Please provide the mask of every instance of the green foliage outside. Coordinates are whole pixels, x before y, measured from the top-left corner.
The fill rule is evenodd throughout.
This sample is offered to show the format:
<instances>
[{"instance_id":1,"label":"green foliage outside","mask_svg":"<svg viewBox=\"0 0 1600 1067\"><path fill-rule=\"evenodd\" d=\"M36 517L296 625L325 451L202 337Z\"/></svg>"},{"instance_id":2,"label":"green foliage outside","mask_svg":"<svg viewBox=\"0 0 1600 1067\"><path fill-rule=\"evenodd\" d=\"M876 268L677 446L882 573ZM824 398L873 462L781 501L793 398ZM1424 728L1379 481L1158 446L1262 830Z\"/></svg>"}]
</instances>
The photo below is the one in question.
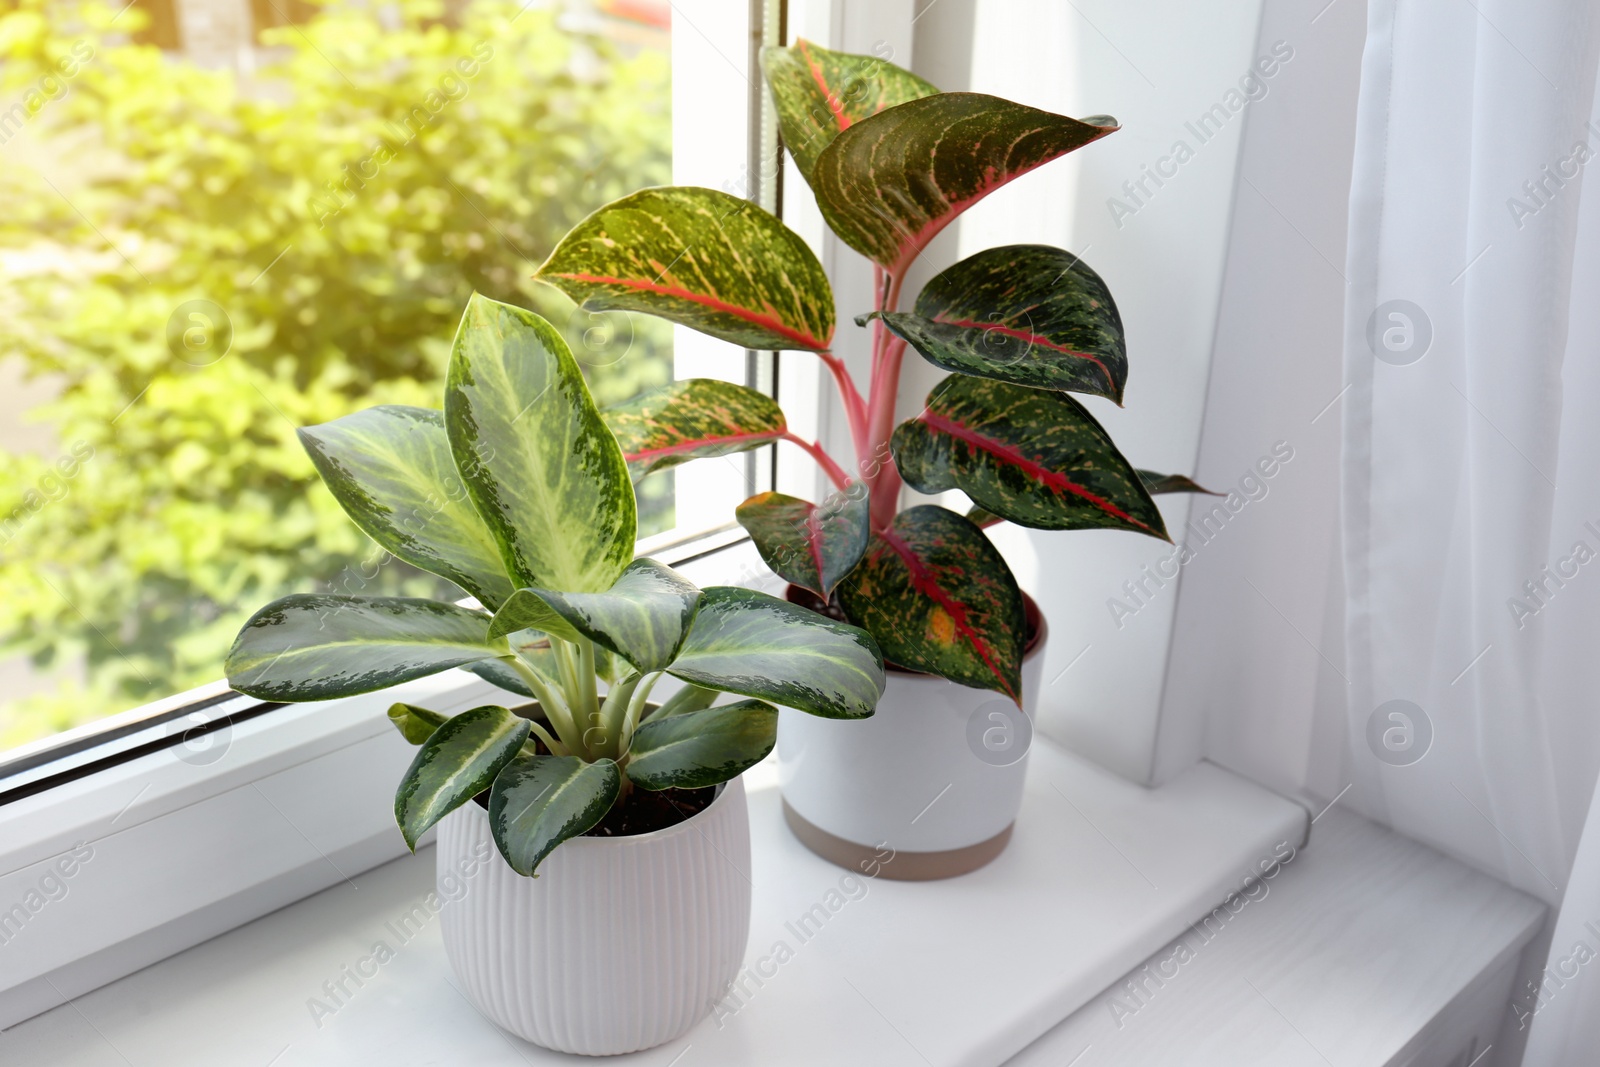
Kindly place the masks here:
<instances>
[{"instance_id":1,"label":"green foliage outside","mask_svg":"<svg viewBox=\"0 0 1600 1067\"><path fill-rule=\"evenodd\" d=\"M644 317L590 317L529 277L563 232L595 206L669 176L669 98L666 57L566 29L552 12L478 0L451 26L438 0L404 0L379 6L339 5L302 26L269 31L270 61L251 76L199 69L127 40L142 16L112 7L24 0L0 19L0 140L42 139L59 168L0 167L0 262L14 265L0 281L0 350L65 383L59 400L38 413L59 431L60 457L5 456L0 475L0 657L26 653L43 669L83 657L90 683L0 705L0 748L220 677L224 651L253 606L295 590L441 596L441 581L383 555L351 524L316 477L292 430L383 402L436 406L453 330L472 291L535 309L567 328L600 403L612 404L671 379L670 328ZM641 535L672 524L669 474L641 488ZM181 314L169 345L169 318L188 300L214 301L231 322L231 346L224 356L210 317Z\"/></svg>"}]
</instances>

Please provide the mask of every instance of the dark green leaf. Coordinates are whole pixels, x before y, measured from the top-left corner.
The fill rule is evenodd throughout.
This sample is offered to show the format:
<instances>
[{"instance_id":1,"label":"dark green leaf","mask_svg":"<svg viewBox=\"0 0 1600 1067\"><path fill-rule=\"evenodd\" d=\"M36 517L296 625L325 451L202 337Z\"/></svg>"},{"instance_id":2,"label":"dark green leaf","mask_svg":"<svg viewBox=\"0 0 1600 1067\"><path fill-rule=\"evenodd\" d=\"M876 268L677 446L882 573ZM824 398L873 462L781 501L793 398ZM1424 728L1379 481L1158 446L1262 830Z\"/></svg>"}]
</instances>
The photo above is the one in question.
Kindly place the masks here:
<instances>
[{"instance_id":1,"label":"dark green leaf","mask_svg":"<svg viewBox=\"0 0 1600 1067\"><path fill-rule=\"evenodd\" d=\"M785 147L791 152L802 175L809 182L818 156L837 134L859 120L900 103L937 93L939 89L921 78L879 57L831 51L800 38L793 47L767 47L761 53L761 66L773 94Z\"/></svg>"},{"instance_id":2,"label":"dark green leaf","mask_svg":"<svg viewBox=\"0 0 1600 1067\"><path fill-rule=\"evenodd\" d=\"M934 387L921 414L896 428L891 444L896 463L907 484L929 495L959 487L980 507L1020 525L1046 529L1114 528L1143 533L1165 540L1167 536L1159 510L1131 466L1084 407L1065 393L1034 389L993 380L953 375Z\"/></svg>"},{"instance_id":3,"label":"dark green leaf","mask_svg":"<svg viewBox=\"0 0 1600 1067\"><path fill-rule=\"evenodd\" d=\"M892 664L932 673L971 687L996 690L1020 702L1022 657L1026 628L1021 592L1004 560L982 531L962 516L935 505L921 505L898 514L888 530L876 534L860 567L841 588L841 599L847 614L874 635Z\"/></svg>"},{"instance_id":4,"label":"dark green leaf","mask_svg":"<svg viewBox=\"0 0 1600 1067\"><path fill-rule=\"evenodd\" d=\"M762 558L773 571L793 584L815 591L826 600L840 580L856 565L865 551L870 535L870 505L867 490L858 482L833 494L820 506L782 493L766 492L748 499L735 510L738 521L750 534Z\"/></svg>"},{"instance_id":5,"label":"dark green leaf","mask_svg":"<svg viewBox=\"0 0 1600 1067\"><path fill-rule=\"evenodd\" d=\"M788 429L783 412L772 398L756 390L716 379L687 379L648 392L633 400L600 413L618 439L634 479L699 458L720 456L756 448L779 439Z\"/></svg>"},{"instance_id":6,"label":"dark green leaf","mask_svg":"<svg viewBox=\"0 0 1600 1067\"><path fill-rule=\"evenodd\" d=\"M625 659L641 672L658 671L669 665L682 640L701 592L697 588L663 565L647 558L632 562L614 586L604 593L568 594L536 589L519 589L495 617L490 629L491 637L532 627L566 640L590 639Z\"/></svg>"},{"instance_id":7,"label":"dark green leaf","mask_svg":"<svg viewBox=\"0 0 1600 1067\"><path fill-rule=\"evenodd\" d=\"M506 651L488 638L489 615L433 600L392 597L363 597L329 594L292 594L262 608L243 626L225 662L231 688L265 700L312 701L370 692L451 668L502 655Z\"/></svg>"},{"instance_id":8,"label":"dark green leaf","mask_svg":"<svg viewBox=\"0 0 1600 1067\"><path fill-rule=\"evenodd\" d=\"M636 523L635 497L619 446L599 415L579 369L559 333L536 314L474 294L455 339L446 388L445 421L453 454L475 506L498 540L508 572L518 585L591 593L609 588L633 557Z\"/></svg>"},{"instance_id":9,"label":"dark green leaf","mask_svg":"<svg viewBox=\"0 0 1600 1067\"><path fill-rule=\"evenodd\" d=\"M633 737L626 773L635 784L646 790L702 788L728 781L765 758L775 744L778 715L777 709L759 700L746 700L722 706L650 720L642 725Z\"/></svg>"},{"instance_id":10,"label":"dark green leaf","mask_svg":"<svg viewBox=\"0 0 1600 1067\"><path fill-rule=\"evenodd\" d=\"M452 458L441 412L415 407L379 406L321 425L298 430L299 438L330 491L360 528L397 558L456 583L493 611L514 589L505 571L497 541L474 508Z\"/></svg>"},{"instance_id":11,"label":"dark green leaf","mask_svg":"<svg viewBox=\"0 0 1600 1067\"><path fill-rule=\"evenodd\" d=\"M728 587L706 588L688 634L669 672L684 681L773 702L825 717L850 718L870 716L884 687L882 656L872 638L862 629L830 620L804 608L752 590Z\"/></svg>"},{"instance_id":12,"label":"dark green leaf","mask_svg":"<svg viewBox=\"0 0 1600 1067\"><path fill-rule=\"evenodd\" d=\"M1097 125L1045 112L995 97L971 93L942 93L904 103L857 122L838 135L818 159L811 179L823 216L842 241L901 278L912 260L960 213L1009 181L1118 129L1113 119L1096 116Z\"/></svg>"},{"instance_id":13,"label":"dark green leaf","mask_svg":"<svg viewBox=\"0 0 1600 1067\"><path fill-rule=\"evenodd\" d=\"M598 209L569 232L535 275L589 309L636 311L659 316L746 348L773 350L827 350L834 331L834 298L820 261L800 237L753 202L707 188L665 187L642 190Z\"/></svg>"},{"instance_id":14,"label":"dark green leaf","mask_svg":"<svg viewBox=\"0 0 1600 1067\"><path fill-rule=\"evenodd\" d=\"M1115 303L1100 277L1072 253L1042 245L1017 245L990 249L961 261L937 275L918 295L914 312L883 314L884 322L928 360L946 370L1041 388L1065 390L1108 397L1120 405L1128 371L1122 324Z\"/></svg>"},{"instance_id":15,"label":"dark green leaf","mask_svg":"<svg viewBox=\"0 0 1600 1067\"><path fill-rule=\"evenodd\" d=\"M405 703L395 703L388 709L388 717L408 743L415 745L421 745L450 717L441 713Z\"/></svg>"},{"instance_id":16,"label":"dark green leaf","mask_svg":"<svg viewBox=\"0 0 1600 1067\"><path fill-rule=\"evenodd\" d=\"M665 718L702 710L711 706L721 695L719 691L687 683L678 691L669 698L652 714L647 712L646 718Z\"/></svg>"},{"instance_id":17,"label":"dark green leaf","mask_svg":"<svg viewBox=\"0 0 1600 1067\"><path fill-rule=\"evenodd\" d=\"M1136 473L1148 492L1154 495L1185 492L1220 496L1224 494L1206 489L1185 475L1165 474L1144 470L1137 470Z\"/></svg>"},{"instance_id":18,"label":"dark green leaf","mask_svg":"<svg viewBox=\"0 0 1600 1067\"><path fill-rule=\"evenodd\" d=\"M503 857L516 873L532 877L542 860L562 842L587 832L607 814L621 791L621 776L615 763L607 758L590 764L576 757L535 756L518 758L506 766L495 781L489 804L490 829Z\"/></svg>"},{"instance_id":19,"label":"dark green leaf","mask_svg":"<svg viewBox=\"0 0 1600 1067\"><path fill-rule=\"evenodd\" d=\"M411 850L423 833L451 811L488 788L503 768L513 759L530 732L529 723L503 707L484 706L459 714L441 725L422 746L402 780L395 799L395 817Z\"/></svg>"}]
</instances>

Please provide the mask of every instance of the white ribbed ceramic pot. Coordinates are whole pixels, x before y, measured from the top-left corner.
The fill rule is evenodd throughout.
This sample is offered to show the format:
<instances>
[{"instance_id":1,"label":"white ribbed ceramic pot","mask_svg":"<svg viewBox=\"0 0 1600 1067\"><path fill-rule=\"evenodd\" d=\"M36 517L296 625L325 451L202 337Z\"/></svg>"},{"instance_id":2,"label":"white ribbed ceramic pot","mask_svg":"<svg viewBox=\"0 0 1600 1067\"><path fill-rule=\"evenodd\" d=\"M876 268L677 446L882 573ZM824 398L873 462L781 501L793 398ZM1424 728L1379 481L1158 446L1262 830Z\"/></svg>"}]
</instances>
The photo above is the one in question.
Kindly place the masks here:
<instances>
[{"instance_id":1,"label":"white ribbed ceramic pot","mask_svg":"<svg viewBox=\"0 0 1600 1067\"><path fill-rule=\"evenodd\" d=\"M737 778L723 786L712 804L685 822L648 834L618 838L579 837L564 842L541 864L537 879L518 876L500 857L492 841L486 811L474 802L463 805L440 822L438 842L439 893L442 900L461 894L441 912L443 939L452 966L473 1002L495 1023L528 1041L556 1051L586 1055L614 1055L653 1047L682 1035L709 1012L737 975L747 943L751 908L749 823L743 783ZM477 867L462 895L456 872Z\"/></svg>"},{"instance_id":2,"label":"white ribbed ceramic pot","mask_svg":"<svg viewBox=\"0 0 1600 1067\"><path fill-rule=\"evenodd\" d=\"M777 745L785 818L797 837L812 851L841 866L895 879L926 880L955 876L984 866L1004 850L1021 804L1035 708L1040 687L1046 632L1036 605L1028 597L1026 605L1035 638L1022 663L1023 709L999 693L966 687L935 676L890 668L885 692L872 716L862 720L831 720L784 710L780 716Z\"/></svg>"}]
</instances>

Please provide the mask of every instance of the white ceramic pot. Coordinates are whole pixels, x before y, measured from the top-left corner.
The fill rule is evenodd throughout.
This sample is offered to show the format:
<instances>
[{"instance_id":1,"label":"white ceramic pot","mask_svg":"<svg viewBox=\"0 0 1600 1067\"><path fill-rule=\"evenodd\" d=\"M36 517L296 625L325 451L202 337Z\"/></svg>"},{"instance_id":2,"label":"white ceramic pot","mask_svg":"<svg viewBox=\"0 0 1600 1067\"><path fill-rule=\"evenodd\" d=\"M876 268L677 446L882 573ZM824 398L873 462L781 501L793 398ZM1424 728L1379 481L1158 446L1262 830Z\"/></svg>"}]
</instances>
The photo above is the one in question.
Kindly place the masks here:
<instances>
[{"instance_id":1,"label":"white ceramic pot","mask_svg":"<svg viewBox=\"0 0 1600 1067\"><path fill-rule=\"evenodd\" d=\"M777 742L785 816L792 830L812 851L841 866L890 878L920 880L949 877L979 868L1003 852L1020 806L1043 661L1046 626L1030 598L1028 612L1036 637L1023 661L1023 710L999 693L962 686L935 676L890 668L886 690L873 716L863 720L830 720L786 710L781 712Z\"/></svg>"},{"instance_id":2,"label":"white ceramic pot","mask_svg":"<svg viewBox=\"0 0 1600 1067\"><path fill-rule=\"evenodd\" d=\"M463 805L439 823L438 874L444 944L453 969L480 1010L504 1029L548 1049L585 1055L615 1055L649 1048L679 1037L708 1013L739 972L748 936L751 906L749 823L743 781L735 779L723 786L712 804L685 822L648 834L624 837L579 837L564 842L541 864L537 879L519 876L500 858L491 838L487 814L476 802Z\"/></svg>"}]
</instances>

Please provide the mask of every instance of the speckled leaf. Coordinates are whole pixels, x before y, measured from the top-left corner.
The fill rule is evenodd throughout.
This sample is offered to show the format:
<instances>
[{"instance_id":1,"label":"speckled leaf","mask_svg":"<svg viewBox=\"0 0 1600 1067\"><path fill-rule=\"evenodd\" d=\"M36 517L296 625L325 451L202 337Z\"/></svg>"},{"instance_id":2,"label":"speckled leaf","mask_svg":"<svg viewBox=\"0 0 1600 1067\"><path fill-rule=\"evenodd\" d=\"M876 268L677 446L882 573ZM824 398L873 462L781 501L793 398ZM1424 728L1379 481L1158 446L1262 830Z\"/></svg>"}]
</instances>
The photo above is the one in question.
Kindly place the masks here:
<instances>
[{"instance_id":1,"label":"speckled leaf","mask_svg":"<svg viewBox=\"0 0 1600 1067\"><path fill-rule=\"evenodd\" d=\"M867 491L857 482L832 494L820 505L776 492L761 493L745 501L736 511L737 520L750 534L763 560L773 571L793 584L812 590L827 600L837 583L856 565L865 551L870 535L870 506Z\"/></svg>"},{"instance_id":2,"label":"speckled leaf","mask_svg":"<svg viewBox=\"0 0 1600 1067\"><path fill-rule=\"evenodd\" d=\"M783 140L808 183L818 157L840 132L862 119L892 106L939 92L933 84L879 57L831 51L800 38L793 47L766 47L760 55L762 69L774 99Z\"/></svg>"},{"instance_id":3,"label":"speckled leaf","mask_svg":"<svg viewBox=\"0 0 1600 1067\"><path fill-rule=\"evenodd\" d=\"M709 709L653 719L643 724L632 739L626 773L636 785L647 790L704 788L728 781L765 758L775 745L778 710L763 701L745 700Z\"/></svg>"},{"instance_id":4,"label":"speckled leaf","mask_svg":"<svg viewBox=\"0 0 1600 1067\"><path fill-rule=\"evenodd\" d=\"M914 312L884 314L885 324L933 364L947 370L1029 386L1094 394L1121 403L1128 370L1121 320L1110 293L1098 275L1072 253L1039 244L992 248L959 262L933 278L917 297Z\"/></svg>"},{"instance_id":5,"label":"speckled leaf","mask_svg":"<svg viewBox=\"0 0 1600 1067\"><path fill-rule=\"evenodd\" d=\"M1206 489L1185 475L1167 474L1138 469L1136 473L1148 492L1153 495L1188 492L1220 496L1224 494Z\"/></svg>"},{"instance_id":6,"label":"speckled leaf","mask_svg":"<svg viewBox=\"0 0 1600 1067\"><path fill-rule=\"evenodd\" d=\"M1021 702L1021 660L1027 629L1020 590L1004 559L985 535L967 519L937 505L918 505L899 514L888 529L875 535L861 566L841 588L841 599L847 614L875 636L891 664L940 675L966 686L998 691Z\"/></svg>"},{"instance_id":7,"label":"speckled leaf","mask_svg":"<svg viewBox=\"0 0 1600 1067\"><path fill-rule=\"evenodd\" d=\"M499 773L515 756L530 732L529 723L501 706L484 706L456 715L440 726L425 742L402 779L395 798L395 817L409 848L413 851L420 836L448 813L490 787Z\"/></svg>"},{"instance_id":8,"label":"speckled leaf","mask_svg":"<svg viewBox=\"0 0 1600 1067\"><path fill-rule=\"evenodd\" d=\"M497 542L472 505L452 458L441 411L405 406L377 406L325 424L297 430L301 442L327 486L352 520L381 546L401 560L454 582L493 611L514 589L505 571Z\"/></svg>"},{"instance_id":9,"label":"speckled leaf","mask_svg":"<svg viewBox=\"0 0 1600 1067\"><path fill-rule=\"evenodd\" d=\"M543 755L518 758L506 766L494 783L489 802L490 829L501 853L513 870L525 876L534 876L538 866L562 841L581 835L597 824L612 807L621 789L621 776L615 763L607 758L590 764L576 757Z\"/></svg>"},{"instance_id":10,"label":"speckled leaf","mask_svg":"<svg viewBox=\"0 0 1600 1067\"><path fill-rule=\"evenodd\" d=\"M665 718L702 710L711 706L721 695L720 691L686 683L681 689L666 700L654 712L646 711L645 718Z\"/></svg>"},{"instance_id":11,"label":"speckled leaf","mask_svg":"<svg viewBox=\"0 0 1600 1067\"><path fill-rule=\"evenodd\" d=\"M506 648L488 639L489 616L485 613L426 599L293 593L262 608L242 628L225 662L230 687L261 699L283 701L316 701L374 691L454 667L502 655Z\"/></svg>"},{"instance_id":12,"label":"speckled leaf","mask_svg":"<svg viewBox=\"0 0 1600 1067\"><path fill-rule=\"evenodd\" d=\"M541 589L519 589L495 617L489 631L492 637L533 627L566 640L590 639L629 661L640 673L663 670L672 660L682 640L701 594L697 588L667 567L651 559L634 560L613 587L604 593L566 594Z\"/></svg>"},{"instance_id":13,"label":"speckled leaf","mask_svg":"<svg viewBox=\"0 0 1600 1067\"><path fill-rule=\"evenodd\" d=\"M1110 528L1130 530L1167 540L1161 514L1137 475L1103 429L1078 402L1066 394L953 374L933 389L921 414L897 427L891 441L895 461L908 485L929 494L959 487L980 507L1020 525L1046 529Z\"/></svg>"},{"instance_id":14,"label":"speckled leaf","mask_svg":"<svg viewBox=\"0 0 1600 1067\"><path fill-rule=\"evenodd\" d=\"M684 681L764 700L832 719L870 716L885 685L881 653L872 638L862 629L828 619L804 608L752 590L729 587L706 588L688 634L670 673Z\"/></svg>"},{"instance_id":15,"label":"speckled leaf","mask_svg":"<svg viewBox=\"0 0 1600 1067\"><path fill-rule=\"evenodd\" d=\"M634 479L696 459L720 456L756 448L779 439L787 429L786 418L777 403L767 395L741 385L713 379L685 379L645 393L631 402L606 409L601 413L618 440Z\"/></svg>"},{"instance_id":16,"label":"speckled leaf","mask_svg":"<svg viewBox=\"0 0 1600 1067\"><path fill-rule=\"evenodd\" d=\"M570 231L535 275L589 309L634 311L659 316L746 348L774 350L828 350L834 330L834 297L819 260L800 237L754 203L722 192L692 186L645 189L600 208Z\"/></svg>"},{"instance_id":17,"label":"speckled leaf","mask_svg":"<svg viewBox=\"0 0 1600 1067\"><path fill-rule=\"evenodd\" d=\"M1118 129L1114 119L1102 115L1080 121L978 93L942 93L901 104L855 123L838 135L819 157L813 175L813 187L824 218L843 241L898 277L939 232L971 205L1017 177Z\"/></svg>"},{"instance_id":18,"label":"speckled leaf","mask_svg":"<svg viewBox=\"0 0 1600 1067\"><path fill-rule=\"evenodd\" d=\"M609 588L632 559L636 530L636 500L620 448L597 411L578 366L557 330L536 314L474 294L458 330L449 367L445 401L445 422L454 457L474 504L497 539L508 573L517 585L591 593Z\"/></svg>"},{"instance_id":19,"label":"speckled leaf","mask_svg":"<svg viewBox=\"0 0 1600 1067\"><path fill-rule=\"evenodd\" d=\"M427 741L437 729L449 719L447 715L417 706L401 703L395 703L388 709L388 717L408 743L415 745L419 745Z\"/></svg>"}]
</instances>

